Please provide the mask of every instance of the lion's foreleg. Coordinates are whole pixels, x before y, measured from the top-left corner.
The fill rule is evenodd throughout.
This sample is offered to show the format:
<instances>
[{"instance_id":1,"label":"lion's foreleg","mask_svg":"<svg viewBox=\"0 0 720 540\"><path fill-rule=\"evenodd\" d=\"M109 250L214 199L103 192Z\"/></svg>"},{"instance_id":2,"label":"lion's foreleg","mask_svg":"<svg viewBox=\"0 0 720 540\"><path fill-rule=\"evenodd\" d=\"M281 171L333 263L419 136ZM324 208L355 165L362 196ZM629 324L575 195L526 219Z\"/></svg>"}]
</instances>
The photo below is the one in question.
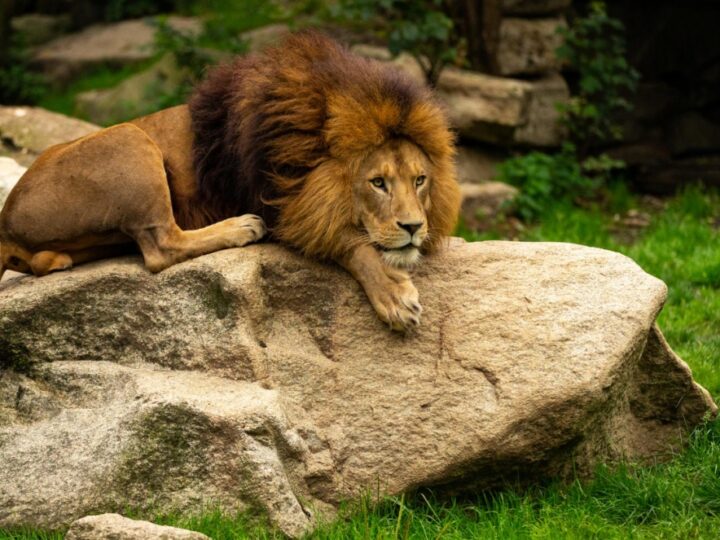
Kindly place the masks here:
<instances>
[{"instance_id":1,"label":"lion's foreleg","mask_svg":"<svg viewBox=\"0 0 720 540\"><path fill-rule=\"evenodd\" d=\"M395 330L409 330L419 326L422 309L420 305L418 293L407 272L400 269L390 267L384 263L380 255L373 246L363 245L354 249L346 255L338 259L339 263L351 273L363 287L369 299L380 319L387 323Z\"/></svg>"}]
</instances>

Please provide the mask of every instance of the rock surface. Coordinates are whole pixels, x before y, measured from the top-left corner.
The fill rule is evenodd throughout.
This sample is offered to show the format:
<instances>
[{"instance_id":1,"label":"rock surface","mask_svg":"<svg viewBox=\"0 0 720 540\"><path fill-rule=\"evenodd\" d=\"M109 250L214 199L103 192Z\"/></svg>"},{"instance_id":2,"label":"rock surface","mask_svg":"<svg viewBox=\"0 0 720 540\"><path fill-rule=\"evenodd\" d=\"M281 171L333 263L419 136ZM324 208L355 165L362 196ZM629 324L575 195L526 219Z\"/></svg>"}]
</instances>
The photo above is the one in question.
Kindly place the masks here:
<instances>
[{"instance_id":1,"label":"rock surface","mask_svg":"<svg viewBox=\"0 0 720 540\"><path fill-rule=\"evenodd\" d=\"M509 17L502 20L500 27L500 36L497 57L500 75L526 75L539 74L559 70L561 63L557 57L555 51L563 42L562 38L557 32L558 28L567 26L564 18L530 19L515 18Z\"/></svg>"},{"instance_id":2,"label":"rock surface","mask_svg":"<svg viewBox=\"0 0 720 540\"><path fill-rule=\"evenodd\" d=\"M50 146L70 141L98 130L101 127L77 119L36 107L6 107L0 106L0 152L11 157L23 165L29 166L40 153Z\"/></svg>"},{"instance_id":3,"label":"rock surface","mask_svg":"<svg viewBox=\"0 0 720 540\"><path fill-rule=\"evenodd\" d=\"M210 540L207 536L200 533L174 527L161 526L145 521L133 520L117 514L104 514L85 517L73 522L65 537L65 540Z\"/></svg>"},{"instance_id":4,"label":"rock surface","mask_svg":"<svg viewBox=\"0 0 720 540\"><path fill-rule=\"evenodd\" d=\"M156 110L158 97L172 94L178 91L184 80L189 80L188 70L180 68L172 54L167 54L147 69L128 78L113 88L100 90L90 90L77 94L75 98L75 106L77 114L97 124L110 125L148 114Z\"/></svg>"},{"instance_id":5,"label":"rock surface","mask_svg":"<svg viewBox=\"0 0 720 540\"><path fill-rule=\"evenodd\" d=\"M563 78L556 74L550 74L533 81L496 77L447 67L441 75L438 92L447 105L450 120L463 137L476 141L515 146L557 146L562 138L562 130L557 121L559 117L556 103L566 101L569 97L569 90Z\"/></svg>"},{"instance_id":6,"label":"rock surface","mask_svg":"<svg viewBox=\"0 0 720 540\"><path fill-rule=\"evenodd\" d=\"M497 176L497 166L509 157L506 153L499 149L487 146L483 147L477 146L458 145L457 150L456 164L458 181L461 183L481 183L488 182Z\"/></svg>"},{"instance_id":7,"label":"rock surface","mask_svg":"<svg viewBox=\"0 0 720 540\"><path fill-rule=\"evenodd\" d=\"M207 255L152 275L133 257L95 263L42 278L27 277L0 284L0 429L0 526L59 526L86 514L134 508L149 515L156 511L198 511L209 503L228 510L261 509L285 532L296 537L312 525L316 512L331 513L339 502L366 492L397 493L423 485L454 491L490 486L504 479L554 477L586 472L599 462L623 457L633 460L668 457L680 447L688 431L716 408L706 392L693 382L689 369L669 348L654 322L665 298L666 286L620 254L575 245L507 242L465 243L456 239L443 255L428 259L414 276L425 309L421 328L411 336L390 332L377 318L358 284L339 268L308 261L276 245L259 245Z\"/></svg>"},{"instance_id":8,"label":"rock surface","mask_svg":"<svg viewBox=\"0 0 720 540\"><path fill-rule=\"evenodd\" d=\"M518 193L518 189L505 183L496 181L477 184L461 184L462 201L461 214L464 225L471 230L477 230L481 223L491 223L504 210L509 210L508 206Z\"/></svg>"},{"instance_id":9,"label":"rock surface","mask_svg":"<svg viewBox=\"0 0 720 540\"><path fill-rule=\"evenodd\" d=\"M94 25L76 33L60 37L43 45L36 50L33 61L40 66L48 77L60 83L64 83L85 70L103 65L123 66L152 58L154 54L154 43L155 29L147 19L134 19L106 25ZM198 33L201 28L201 22L194 18L172 16L167 18L168 25L177 30L189 33Z\"/></svg>"}]
</instances>

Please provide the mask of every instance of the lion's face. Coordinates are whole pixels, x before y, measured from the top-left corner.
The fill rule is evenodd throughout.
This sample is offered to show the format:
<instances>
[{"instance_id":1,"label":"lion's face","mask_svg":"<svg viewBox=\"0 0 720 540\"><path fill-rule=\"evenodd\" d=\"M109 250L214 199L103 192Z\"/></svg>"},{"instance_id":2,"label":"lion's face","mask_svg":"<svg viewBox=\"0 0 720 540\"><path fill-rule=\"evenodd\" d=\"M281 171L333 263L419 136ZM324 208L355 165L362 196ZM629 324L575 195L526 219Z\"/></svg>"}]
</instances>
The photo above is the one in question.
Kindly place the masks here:
<instances>
[{"instance_id":1,"label":"lion's face","mask_svg":"<svg viewBox=\"0 0 720 540\"><path fill-rule=\"evenodd\" d=\"M390 265L398 267L408 267L417 263L421 255L420 249L428 236L427 212L430 207L430 188L433 181L431 163L425 154L414 144L406 140L392 140L370 154L361 164L353 184L353 205L355 224L367 233L370 241L382 255L383 259Z\"/></svg>"}]
</instances>

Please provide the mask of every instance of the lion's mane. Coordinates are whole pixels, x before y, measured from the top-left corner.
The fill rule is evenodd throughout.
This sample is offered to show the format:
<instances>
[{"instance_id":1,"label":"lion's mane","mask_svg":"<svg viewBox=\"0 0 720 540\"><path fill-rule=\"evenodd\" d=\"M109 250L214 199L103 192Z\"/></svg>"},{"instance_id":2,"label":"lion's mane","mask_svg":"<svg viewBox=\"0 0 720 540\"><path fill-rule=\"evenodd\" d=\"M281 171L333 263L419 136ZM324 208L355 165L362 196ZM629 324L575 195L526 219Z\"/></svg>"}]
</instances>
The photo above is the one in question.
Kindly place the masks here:
<instances>
[{"instance_id":1,"label":"lion's mane","mask_svg":"<svg viewBox=\"0 0 720 540\"><path fill-rule=\"evenodd\" d=\"M433 165L426 251L434 250L453 229L459 206L459 192L455 178L453 137L442 109L430 91L395 69L354 55L336 42L314 31L291 35L281 45L216 68L197 89L190 102L194 139L193 156L198 185L196 210L186 219L194 227L249 212L263 216L274 237L298 247L308 255L327 257L339 256L347 246L339 245L344 232L352 228L351 178L364 157L392 138L408 138L425 152Z\"/></svg>"}]
</instances>

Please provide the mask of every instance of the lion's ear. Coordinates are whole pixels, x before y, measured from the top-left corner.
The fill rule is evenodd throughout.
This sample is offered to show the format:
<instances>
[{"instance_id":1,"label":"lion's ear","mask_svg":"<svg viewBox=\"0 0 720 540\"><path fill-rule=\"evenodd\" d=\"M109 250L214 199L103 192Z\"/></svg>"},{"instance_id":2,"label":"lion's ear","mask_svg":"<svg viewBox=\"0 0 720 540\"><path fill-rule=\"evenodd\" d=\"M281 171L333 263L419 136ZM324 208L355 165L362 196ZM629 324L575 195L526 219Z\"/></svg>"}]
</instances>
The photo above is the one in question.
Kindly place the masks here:
<instances>
[{"instance_id":1,"label":"lion's ear","mask_svg":"<svg viewBox=\"0 0 720 540\"><path fill-rule=\"evenodd\" d=\"M352 218L353 214L351 184L347 177L348 169L336 160L327 160L314 169L304 178L298 192L277 201L280 211L277 226L274 233L279 239L298 248L306 255L327 258L334 258L342 255L345 248L343 244L352 228Z\"/></svg>"}]
</instances>

